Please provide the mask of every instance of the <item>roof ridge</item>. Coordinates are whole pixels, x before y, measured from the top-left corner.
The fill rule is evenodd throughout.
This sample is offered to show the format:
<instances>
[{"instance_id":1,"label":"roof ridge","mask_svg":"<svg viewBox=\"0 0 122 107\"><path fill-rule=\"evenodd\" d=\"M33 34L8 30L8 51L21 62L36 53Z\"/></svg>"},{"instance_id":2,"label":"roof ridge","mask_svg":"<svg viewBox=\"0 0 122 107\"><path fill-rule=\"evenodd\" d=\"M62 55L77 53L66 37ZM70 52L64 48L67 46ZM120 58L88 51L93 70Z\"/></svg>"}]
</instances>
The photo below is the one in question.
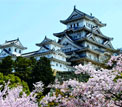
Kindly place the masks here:
<instances>
[{"instance_id":1,"label":"roof ridge","mask_svg":"<svg viewBox=\"0 0 122 107\"><path fill-rule=\"evenodd\" d=\"M55 41L51 39L46 36L45 35L44 41L46 39L51 41Z\"/></svg>"},{"instance_id":2,"label":"roof ridge","mask_svg":"<svg viewBox=\"0 0 122 107\"><path fill-rule=\"evenodd\" d=\"M18 39L14 39L12 40L7 41L6 39L5 43L11 42L18 41Z\"/></svg>"}]
</instances>

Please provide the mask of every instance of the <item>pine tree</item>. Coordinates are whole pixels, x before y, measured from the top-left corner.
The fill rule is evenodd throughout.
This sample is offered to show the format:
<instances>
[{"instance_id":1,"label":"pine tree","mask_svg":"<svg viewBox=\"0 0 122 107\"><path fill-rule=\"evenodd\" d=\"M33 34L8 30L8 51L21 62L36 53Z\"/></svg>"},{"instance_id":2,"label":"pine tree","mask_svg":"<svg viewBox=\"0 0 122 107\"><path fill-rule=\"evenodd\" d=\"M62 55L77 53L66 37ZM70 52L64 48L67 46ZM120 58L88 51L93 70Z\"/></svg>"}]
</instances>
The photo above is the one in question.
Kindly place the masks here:
<instances>
[{"instance_id":1,"label":"pine tree","mask_svg":"<svg viewBox=\"0 0 122 107\"><path fill-rule=\"evenodd\" d=\"M44 57L41 57L37 62L37 63L34 68L32 74L33 79L33 83L40 81L42 81L47 87L48 84L53 82L54 80L54 78L50 63L50 60Z\"/></svg>"},{"instance_id":2,"label":"pine tree","mask_svg":"<svg viewBox=\"0 0 122 107\"><path fill-rule=\"evenodd\" d=\"M14 65L15 75L19 77L23 80L27 82L30 80L32 71L31 62L31 60L23 57L17 57L17 59L15 61Z\"/></svg>"},{"instance_id":3,"label":"pine tree","mask_svg":"<svg viewBox=\"0 0 122 107\"><path fill-rule=\"evenodd\" d=\"M4 75L11 74L13 70L13 61L11 57L12 56L9 56L5 57L3 60L2 58L2 62L0 64L0 72L4 74Z\"/></svg>"}]
</instances>

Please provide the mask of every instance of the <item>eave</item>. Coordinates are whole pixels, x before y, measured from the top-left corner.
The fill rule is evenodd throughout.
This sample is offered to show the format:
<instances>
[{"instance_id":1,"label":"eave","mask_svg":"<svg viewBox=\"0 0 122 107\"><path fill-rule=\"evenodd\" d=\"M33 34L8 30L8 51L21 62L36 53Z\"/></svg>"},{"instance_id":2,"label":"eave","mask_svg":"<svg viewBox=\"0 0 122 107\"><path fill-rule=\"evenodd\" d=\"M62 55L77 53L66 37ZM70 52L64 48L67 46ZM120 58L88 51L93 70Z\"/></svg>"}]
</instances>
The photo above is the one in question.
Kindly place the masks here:
<instances>
[{"instance_id":1,"label":"eave","mask_svg":"<svg viewBox=\"0 0 122 107\"><path fill-rule=\"evenodd\" d=\"M70 62L66 62L55 58L49 58L49 60L54 61L61 63L68 65L72 64Z\"/></svg>"},{"instance_id":2,"label":"eave","mask_svg":"<svg viewBox=\"0 0 122 107\"><path fill-rule=\"evenodd\" d=\"M65 36L65 32L63 31L64 32L57 33L53 33L53 35L57 37L64 36Z\"/></svg>"},{"instance_id":3,"label":"eave","mask_svg":"<svg viewBox=\"0 0 122 107\"><path fill-rule=\"evenodd\" d=\"M63 46L55 42L51 41L43 43L38 43L35 45L40 46L41 46L49 44L52 44L60 47L64 47Z\"/></svg>"},{"instance_id":4,"label":"eave","mask_svg":"<svg viewBox=\"0 0 122 107\"><path fill-rule=\"evenodd\" d=\"M0 45L0 49L9 47L13 46L19 48L23 50L28 49L26 47L22 47L18 45L14 44L10 44L6 45Z\"/></svg>"},{"instance_id":5,"label":"eave","mask_svg":"<svg viewBox=\"0 0 122 107\"><path fill-rule=\"evenodd\" d=\"M97 55L98 55L102 54L99 52L86 47L87 48L85 48L81 50L75 51L78 53L86 51L90 52Z\"/></svg>"},{"instance_id":6,"label":"eave","mask_svg":"<svg viewBox=\"0 0 122 107\"><path fill-rule=\"evenodd\" d=\"M76 21L82 19L86 19L92 21L101 27L103 27L107 25L101 22L96 18L95 17L89 18L89 17L85 15L86 16L80 16L80 17L68 20L67 19L65 20L60 20L61 23L66 25L71 22Z\"/></svg>"},{"instance_id":7,"label":"eave","mask_svg":"<svg viewBox=\"0 0 122 107\"><path fill-rule=\"evenodd\" d=\"M26 56L26 57L32 57L32 56L35 57L35 56L40 56L42 57L49 54L57 54L57 52L56 51L50 50L46 52L41 52L40 54L39 51L30 52L30 53L22 54L23 56ZM60 55L66 58L68 56L64 54L59 53ZM27 54L30 54L30 55L27 55ZM31 54L31 53L33 53Z\"/></svg>"},{"instance_id":8,"label":"eave","mask_svg":"<svg viewBox=\"0 0 122 107\"><path fill-rule=\"evenodd\" d=\"M104 63L97 61L91 59L86 57L82 57L84 58L74 59L70 61L72 62L76 62L74 63L80 64L80 63L85 61L90 62L93 64L97 65L98 66L102 66L103 68L107 68L108 66Z\"/></svg>"},{"instance_id":9,"label":"eave","mask_svg":"<svg viewBox=\"0 0 122 107\"><path fill-rule=\"evenodd\" d=\"M97 45L106 49L112 52L116 52L116 50L111 48L109 48L103 45L96 42L90 40L86 38L82 38L82 39L75 41L77 42L86 41L93 44Z\"/></svg>"},{"instance_id":10,"label":"eave","mask_svg":"<svg viewBox=\"0 0 122 107\"><path fill-rule=\"evenodd\" d=\"M73 28L64 30L63 32L55 33L53 35L60 38L60 37L65 36L66 33L75 32L73 33L78 32L84 30L90 32L88 33L93 33L93 34L105 39L109 40L113 40L113 38L108 37L102 34L97 33L93 31L92 31L84 26L76 29Z\"/></svg>"}]
</instances>

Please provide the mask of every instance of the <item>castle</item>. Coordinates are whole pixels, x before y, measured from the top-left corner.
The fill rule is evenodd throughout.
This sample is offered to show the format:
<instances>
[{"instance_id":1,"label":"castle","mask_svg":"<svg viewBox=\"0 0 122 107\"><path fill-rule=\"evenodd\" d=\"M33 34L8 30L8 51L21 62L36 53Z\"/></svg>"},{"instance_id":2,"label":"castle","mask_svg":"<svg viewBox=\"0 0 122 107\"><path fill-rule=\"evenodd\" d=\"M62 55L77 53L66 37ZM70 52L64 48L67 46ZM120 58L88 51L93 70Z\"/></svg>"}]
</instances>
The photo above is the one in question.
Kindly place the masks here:
<instances>
[{"instance_id":1,"label":"castle","mask_svg":"<svg viewBox=\"0 0 122 107\"><path fill-rule=\"evenodd\" d=\"M107 25L105 24L100 21L95 17L91 15L89 15L80 11L74 7L74 9L70 16L65 20L64 20L59 21L67 26L67 27L63 32L55 33L54 34L55 36L59 38L59 39L58 43L64 46L62 49L63 52L71 56L68 60L69 61L73 64L71 65L76 65L80 63L85 64L86 64L89 62L91 62L96 65L99 66L103 65L104 60L107 59L108 55L106 54L112 54L117 51L113 48L113 47L110 41L114 39L107 36L106 36L102 33L100 29L105 26Z\"/></svg>"},{"instance_id":2,"label":"castle","mask_svg":"<svg viewBox=\"0 0 122 107\"><path fill-rule=\"evenodd\" d=\"M19 39L9 41L5 41L5 43L0 45L1 52L0 55L0 59L1 59L9 55L13 57L14 58L18 56L26 57L28 58L33 56L34 57L38 60L41 57L47 57L51 62L51 68L57 71L72 71L73 69L72 65L73 66L81 63L82 64L87 64L88 62L92 62L94 65L99 66L103 65L104 64L104 60L107 59L108 55L108 54L112 54L116 52L112 45L111 40L113 40L114 39L107 36L106 36L102 33L100 29L107 25L100 21L95 17L91 15L89 15L80 11L74 7L73 11L69 17L65 20L63 20L59 21L67 26L67 28L63 31L58 33L54 33L54 36L58 37L58 42L57 42L46 37L45 36L44 40L40 43L35 44L40 48L39 50L27 53L23 53L23 50L28 49L22 45Z\"/></svg>"}]
</instances>

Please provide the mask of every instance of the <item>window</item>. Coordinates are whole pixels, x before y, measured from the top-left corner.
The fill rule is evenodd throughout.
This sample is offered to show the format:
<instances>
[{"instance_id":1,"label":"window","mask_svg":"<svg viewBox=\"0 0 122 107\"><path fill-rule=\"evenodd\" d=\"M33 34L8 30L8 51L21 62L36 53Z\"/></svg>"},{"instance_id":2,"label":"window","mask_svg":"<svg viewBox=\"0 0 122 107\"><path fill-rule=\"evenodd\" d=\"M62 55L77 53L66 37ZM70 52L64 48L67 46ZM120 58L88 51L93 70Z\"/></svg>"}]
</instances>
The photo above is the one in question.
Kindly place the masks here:
<instances>
[{"instance_id":1,"label":"window","mask_svg":"<svg viewBox=\"0 0 122 107\"><path fill-rule=\"evenodd\" d=\"M71 23L70 28L72 28L72 24Z\"/></svg>"},{"instance_id":2,"label":"window","mask_svg":"<svg viewBox=\"0 0 122 107\"><path fill-rule=\"evenodd\" d=\"M75 28L75 23L74 26Z\"/></svg>"},{"instance_id":3,"label":"window","mask_svg":"<svg viewBox=\"0 0 122 107\"><path fill-rule=\"evenodd\" d=\"M56 66L58 66L58 63L56 63Z\"/></svg>"},{"instance_id":4,"label":"window","mask_svg":"<svg viewBox=\"0 0 122 107\"><path fill-rule=\"evenodd\" d=\"M74 36L74 39L77 39L77 36Z\"/></svg>"},{"instance_id":5,"label":"window","mask_svg":"<svg viewBox=\"0 0 122 107\"><path fill-rule=\"evenodd\" d=\"M77 23L77 27L79 27L79 23Z\"/></svg>"},{"instance_id":6,"label":"window","mask_svg":"<svg viewBox=\"0 0 122 107\"><path fill-rule=\"evenodd\" d=\"M62 65L59 66L62 67Z\"/></svg>"},{"instance_id":7,"label":"window","mask_svg":"<svg viewBox=\"0 0 122 107\"><path fill-rule=\"evenodd\" d=\"M9 48L9 51L11 51L11 48Z\"/></svg>"},{"instance_id":8,"label":"window","mask_svg":"<svg viewBox=\"0 0 122 107\"><path fill-rule=\"evenodd\" d=\"M88 49L89 47L89 45L87 44Z\"/></svg>"},{"instance_id":9,"label":"window","mask_svg":"<svg viewBox=\"0 0 122 107\"><path fill-rule=\"evenodd\" d=\"M15 53L17 51L16 47L15 49Z\"/></svg>"},{"instance_id":10,"label":"window","mask_svg":"<svg viewBox=\"0 0 122 107\"><path fill-rule=\"evenodd\" d=\"M21 50L19 50L19 53L21 53Z\"/></svg>"},{"instance_id":11,"label":"window","mask_svg":"<svg viewBox=\"0 0 122 107\"><path fill-rule=\"evenodd\" d=\"M89 23L86 23L86 27L87 25L90 29L91 27L92 29L93 25Z\"/></svg>"}]
</instances>

